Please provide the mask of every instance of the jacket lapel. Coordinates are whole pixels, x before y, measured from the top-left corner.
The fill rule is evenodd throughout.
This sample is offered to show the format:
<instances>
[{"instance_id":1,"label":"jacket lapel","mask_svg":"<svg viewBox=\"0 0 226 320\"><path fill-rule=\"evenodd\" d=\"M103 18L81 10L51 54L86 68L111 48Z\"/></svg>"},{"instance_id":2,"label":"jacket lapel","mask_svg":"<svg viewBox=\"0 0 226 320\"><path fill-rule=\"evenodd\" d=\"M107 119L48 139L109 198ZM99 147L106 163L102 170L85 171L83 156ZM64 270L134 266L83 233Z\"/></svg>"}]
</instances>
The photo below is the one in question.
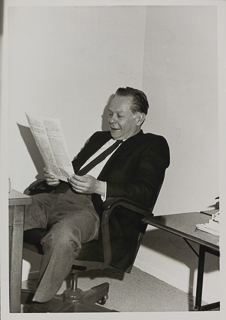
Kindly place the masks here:
<instances>
[{"instance_id":1,"label":"jacket lapel","mask_svg":"<svg viewBox=\"0 0 226 320\"><path fill-rule=\"evenodd\" d=\"M112 162L114 162L114 159L123 152L128 149L132 148L133 144L134 146L135 141L139 140L143 134L143 132L142 130L134 136L131 137L122 143L109 159L102 170L98 177L99 178L107 171L109 167L111 167Z\"/></svg>"}]
</instances>

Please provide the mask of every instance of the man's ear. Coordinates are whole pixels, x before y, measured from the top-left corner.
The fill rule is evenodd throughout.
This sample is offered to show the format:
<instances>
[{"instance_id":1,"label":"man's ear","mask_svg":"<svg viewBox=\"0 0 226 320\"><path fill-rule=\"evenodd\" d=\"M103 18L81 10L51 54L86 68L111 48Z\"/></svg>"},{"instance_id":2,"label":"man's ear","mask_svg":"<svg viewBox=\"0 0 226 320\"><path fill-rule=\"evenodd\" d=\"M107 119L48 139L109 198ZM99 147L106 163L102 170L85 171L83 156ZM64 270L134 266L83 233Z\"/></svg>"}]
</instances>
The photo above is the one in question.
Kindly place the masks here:
<instances>
[{"instance_id":1,"label":"man's ear","mask_svg":"<svg viewBox=\"0 0 226 320\"><path fill-rule=\"evenodd\" d=\"M137 112L137 125L140 126L142 125L146 118L146 117L145 113Z\"/></svg>"}]
</instances>

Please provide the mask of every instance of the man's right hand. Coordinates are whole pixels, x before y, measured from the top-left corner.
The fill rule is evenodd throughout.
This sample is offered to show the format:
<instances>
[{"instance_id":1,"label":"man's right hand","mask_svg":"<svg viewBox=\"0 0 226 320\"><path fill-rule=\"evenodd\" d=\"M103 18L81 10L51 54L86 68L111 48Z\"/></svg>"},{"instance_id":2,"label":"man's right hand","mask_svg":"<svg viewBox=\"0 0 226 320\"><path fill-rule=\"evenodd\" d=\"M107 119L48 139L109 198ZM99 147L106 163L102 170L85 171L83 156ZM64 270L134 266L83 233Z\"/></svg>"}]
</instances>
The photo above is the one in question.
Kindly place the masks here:
<instances>
[{"instance_id":1,"label":"man's right hand","mask_svg":"<svg viewBox=\"0 0 226 320\"><path fill-rule=\"evenodd\" d=\"M45 167L43 170L46 182L48 185L53 187L57 186L60 182L60 180L58 179Z\"/></svg>"}]
</instances>

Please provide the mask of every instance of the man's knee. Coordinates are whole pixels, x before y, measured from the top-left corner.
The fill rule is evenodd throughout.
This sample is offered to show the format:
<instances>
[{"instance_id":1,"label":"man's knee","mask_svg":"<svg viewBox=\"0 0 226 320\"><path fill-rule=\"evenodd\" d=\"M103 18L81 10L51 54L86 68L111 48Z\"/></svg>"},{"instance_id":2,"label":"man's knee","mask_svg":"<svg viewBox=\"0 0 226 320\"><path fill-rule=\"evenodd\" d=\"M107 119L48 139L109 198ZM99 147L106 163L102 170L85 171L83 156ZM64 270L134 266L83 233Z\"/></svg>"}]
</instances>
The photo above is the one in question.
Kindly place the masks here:
<instances>
[{"instance_id":1,"label":"man's knee","mask_svg":"<svg viewBox=\"0 0 226 320\"><path fill-rule=\"evenodd\" d=\"M78 228L74 227L73 226L73 231L72 233L72 228L68 228L67 223L63 223L61 220L61 223L59 223L53 226L44 238L42 238L41 243L43 246L44 253L46 251L53 251L53 250L61 252L75 251L81 248L81 232Z\"/></svg>"},{"instance_id":2,"label":"man's knee","mask_svg":"<svg viewBox=\"0 0 226 320\"><path fill-rule=\"evenodd\" d=\"M43 193L41 194L34 195L30 198L32 199L32 203L25 208L25 219L24 228L25 230L35 228L46 228L48 223L48 219L49 213L56 200L52 195Z\"/></svg>"}]
</instances>

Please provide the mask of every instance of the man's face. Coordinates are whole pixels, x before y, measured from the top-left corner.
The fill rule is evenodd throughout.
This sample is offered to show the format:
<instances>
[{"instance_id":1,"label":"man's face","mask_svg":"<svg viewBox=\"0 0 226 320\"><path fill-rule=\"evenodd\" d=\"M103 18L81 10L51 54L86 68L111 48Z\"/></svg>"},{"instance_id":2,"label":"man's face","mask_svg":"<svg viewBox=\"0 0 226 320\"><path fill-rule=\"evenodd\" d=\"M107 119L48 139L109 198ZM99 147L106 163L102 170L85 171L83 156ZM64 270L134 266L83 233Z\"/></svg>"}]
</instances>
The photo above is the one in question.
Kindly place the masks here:
<instances>
[{"instance_id":1,"label":"man's face","mask_svg":"<svg viewBox=\"0 0 226 320\"><path fill-rule=\"evenodd\" d=\"M133 98L130 96L122 96L116 95L111 102L108 111L108 115L109 127L112 137L116 140L122 140L127 139L140 131L140 127L141 123L140 118L141 114L140 112L132 113L131 108Z\"/></svg>"}]
</instances>

